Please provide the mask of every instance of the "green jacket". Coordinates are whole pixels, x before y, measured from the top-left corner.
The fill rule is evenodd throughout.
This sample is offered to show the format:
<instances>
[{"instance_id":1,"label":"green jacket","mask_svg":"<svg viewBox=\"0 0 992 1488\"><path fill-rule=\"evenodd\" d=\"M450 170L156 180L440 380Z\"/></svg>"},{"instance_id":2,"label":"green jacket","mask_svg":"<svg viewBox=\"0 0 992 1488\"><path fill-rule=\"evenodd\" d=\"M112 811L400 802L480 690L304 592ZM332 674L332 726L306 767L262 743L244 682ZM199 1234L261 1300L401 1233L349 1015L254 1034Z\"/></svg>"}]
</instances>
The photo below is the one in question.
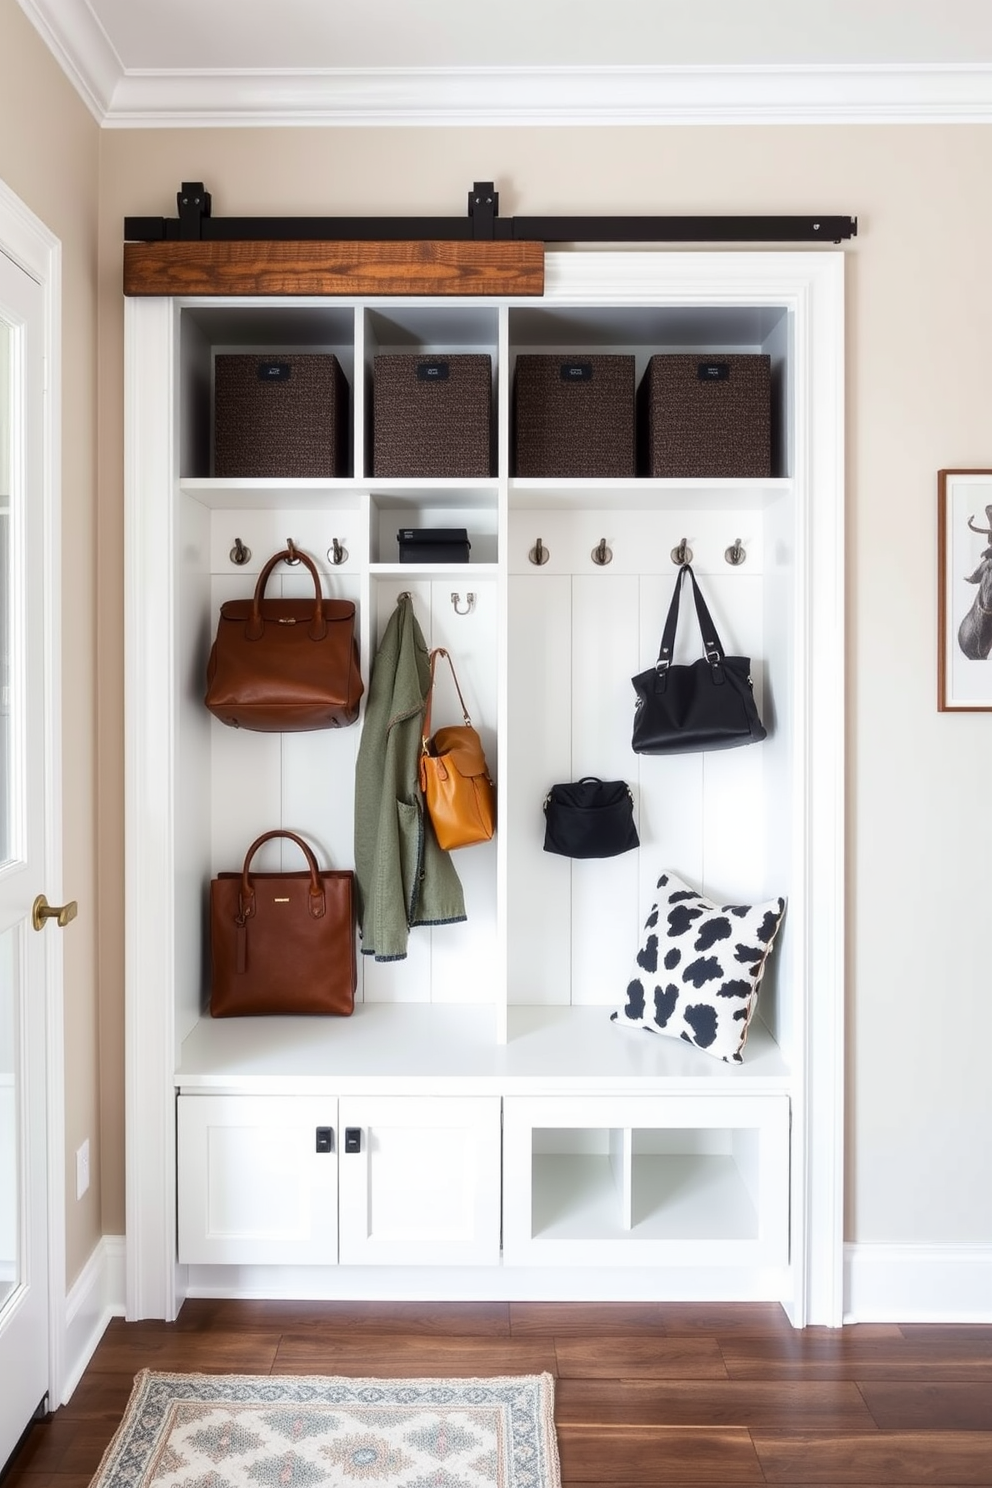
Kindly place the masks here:
<instances>
[{"instance_id":1,"label":"green jacket","mask_svg":"<svg viewBox=\"0 0 992 1488\"><path fill-rule=\"evenodd\" d=\"M362 953L381 961L402 959L406 957L409 928L418 925L439 925L466 920L463 890L450 856L439 848L425 809L419 783L419 760L425 704L430 681L429 653L409 595L402 595L387 625L374 660L356 768L355 823L355 866Z\"/></svg>"}]
</instances>

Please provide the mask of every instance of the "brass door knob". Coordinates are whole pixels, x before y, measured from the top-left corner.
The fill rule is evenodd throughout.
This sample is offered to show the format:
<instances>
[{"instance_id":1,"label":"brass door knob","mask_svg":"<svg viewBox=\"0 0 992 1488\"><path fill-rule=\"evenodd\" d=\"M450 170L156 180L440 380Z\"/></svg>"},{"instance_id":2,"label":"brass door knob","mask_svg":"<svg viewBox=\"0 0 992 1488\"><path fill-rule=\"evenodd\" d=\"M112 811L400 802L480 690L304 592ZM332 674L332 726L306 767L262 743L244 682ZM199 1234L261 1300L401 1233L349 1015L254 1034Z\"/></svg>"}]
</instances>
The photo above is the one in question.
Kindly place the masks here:
<instances>
[{"instance_id":1,"label":"brass door knob","mask_svg":"<svg viewBox=\"0 0 992 1488\"><path fill-rule=\"evenodd\" d=\"M44 894L39 894L34 901L32 908L32 926L37 931L42 930L49 919L54 919L59 928L65 928L69 922L76 918L78 913L77 901L73 900L61 906L50 906Z\"/></svg>"}]
</instances>

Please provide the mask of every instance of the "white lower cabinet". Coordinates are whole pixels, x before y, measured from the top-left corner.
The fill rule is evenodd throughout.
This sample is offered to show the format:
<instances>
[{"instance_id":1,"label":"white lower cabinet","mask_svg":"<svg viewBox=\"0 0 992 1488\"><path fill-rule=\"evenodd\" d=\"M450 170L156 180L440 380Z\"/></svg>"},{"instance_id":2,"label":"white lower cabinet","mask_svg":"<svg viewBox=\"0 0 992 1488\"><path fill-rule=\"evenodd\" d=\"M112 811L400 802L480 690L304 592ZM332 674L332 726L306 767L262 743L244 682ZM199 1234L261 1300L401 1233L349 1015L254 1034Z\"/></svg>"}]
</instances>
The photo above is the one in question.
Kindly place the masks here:
<instances>
[{"instance_id":1,"label":"white lower cabinet","mask_svg":"<svg viewBox=\"0 0 992 1488\"><path fill-rule=\"evenodd\" d=\"M504 1260L508 1265L779 1266L787 1264L789 1247L789 1101L787 1096L697 1097L507 1098L504 1104Z\"/></svg>"},{"instance_id":2,"label":"white lower cabinet","mask_svg":"<svg viewBox=\"0 0 992 1488\"><path fill-rule=\"evenodd\" d=\"M498 1265L500 1249L500 1097L343 1097L184 1093L178 1097L178 1260L187 1264L280 1265L377 1264Z\"/></svg>"}]
</instances>

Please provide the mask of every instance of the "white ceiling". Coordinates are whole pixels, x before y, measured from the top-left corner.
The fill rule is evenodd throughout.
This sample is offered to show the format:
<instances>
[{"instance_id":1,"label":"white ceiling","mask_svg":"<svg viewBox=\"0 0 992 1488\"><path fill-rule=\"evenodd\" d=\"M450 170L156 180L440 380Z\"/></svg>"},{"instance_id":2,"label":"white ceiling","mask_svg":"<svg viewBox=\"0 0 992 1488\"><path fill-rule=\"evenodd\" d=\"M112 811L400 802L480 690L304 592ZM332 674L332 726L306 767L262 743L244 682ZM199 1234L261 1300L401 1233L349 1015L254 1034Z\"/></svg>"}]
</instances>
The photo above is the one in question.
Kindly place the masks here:
<instances>
[{"instance_id":1,"label":"white ceiling","mask_svg":"<svg viewBox=\"0 0 992 1488\"><path fill-rule=\"evenodd\" d=\"M992 120L992 2L986 0L488 0L93 0L18 0L101 123L108 126L255 123L571 123Z\"/></svg>"}]
</instances>

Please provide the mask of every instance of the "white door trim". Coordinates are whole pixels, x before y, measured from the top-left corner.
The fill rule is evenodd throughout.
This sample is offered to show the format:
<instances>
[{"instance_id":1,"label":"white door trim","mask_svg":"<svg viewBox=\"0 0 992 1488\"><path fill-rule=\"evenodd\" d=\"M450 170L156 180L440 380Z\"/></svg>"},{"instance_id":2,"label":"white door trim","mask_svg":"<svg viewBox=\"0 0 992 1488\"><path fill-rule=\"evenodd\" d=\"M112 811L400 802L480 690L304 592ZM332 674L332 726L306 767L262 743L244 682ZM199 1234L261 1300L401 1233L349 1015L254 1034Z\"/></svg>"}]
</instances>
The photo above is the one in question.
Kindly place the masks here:
<instances>
[{"instance_id":1,"label":"white door trim","mask_svg":"<svg viewBox=\"0 0 992 1488\"><path fill-rule=\"evenodd\" d=\"M43 523L46 560L44 611L45 695L44 710L46 735L54 744L46 753L44 785L47 876L45 891L55 902L62 902L61 673L61 243L33 212L0 180L0 250L40 284L43 295L45 379L46 393L43 415ZM49 1357L49 1405L54 1409L61 1401L65 1359L66 1322L65 1315L66 1275L64 1170L65 1158L64 1050L62 997L63 961L62 936L45 936L45 972L47 1073Z\"/></svg>"}]
</instances>

